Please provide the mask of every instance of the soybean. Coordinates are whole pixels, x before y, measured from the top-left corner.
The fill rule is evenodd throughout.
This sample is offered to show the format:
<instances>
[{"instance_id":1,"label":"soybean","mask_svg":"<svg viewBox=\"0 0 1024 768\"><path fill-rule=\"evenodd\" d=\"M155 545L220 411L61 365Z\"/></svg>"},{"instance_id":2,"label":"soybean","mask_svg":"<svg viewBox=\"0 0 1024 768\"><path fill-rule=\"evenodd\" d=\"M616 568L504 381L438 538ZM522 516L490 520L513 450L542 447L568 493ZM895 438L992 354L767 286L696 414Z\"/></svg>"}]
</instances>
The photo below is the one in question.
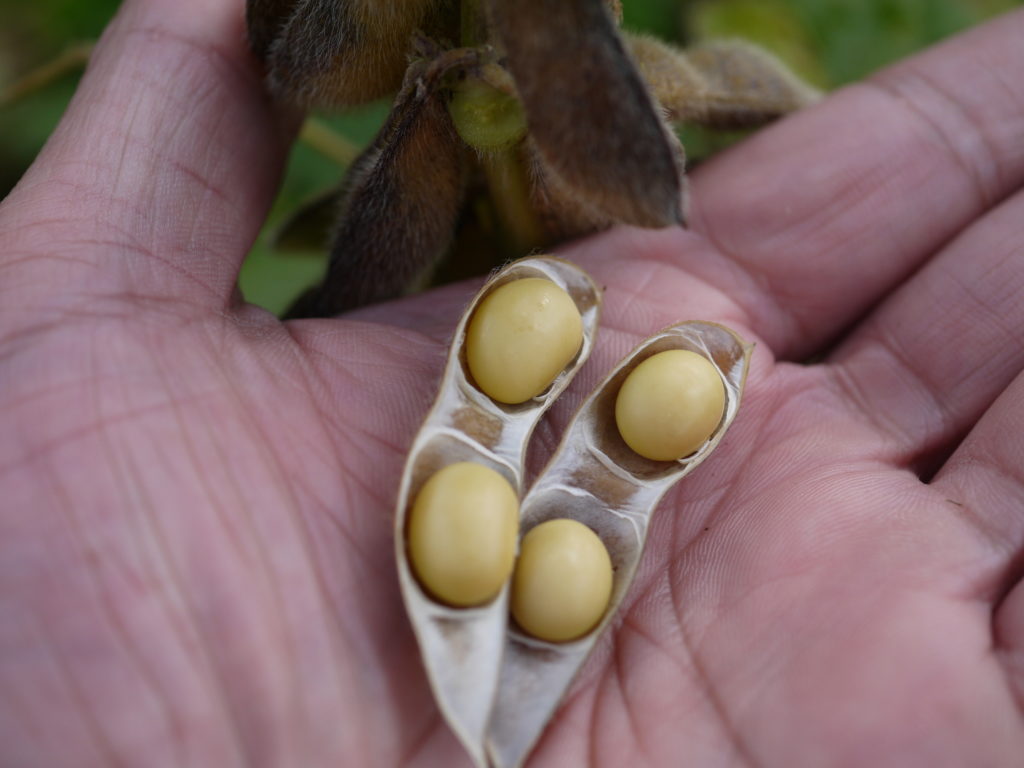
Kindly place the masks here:
<instances>
[{"instance_id":1,"label":"soybean","mask_svg":"<svg viewBox=\"0 0 1024 768\"><path fill-rule=\"evenodd\" d=\"M514 562L518 529L518 497L506 479L493 469L471 462L458 462L445 467L430 478L417 495L408 520L408 554L414 572L422 585L435 599L456 607L468 607L488 603L498 594L511 574Z\"/></svg>"},{"instance_id":2,"label":"soybean","mask_svg":"<svg viewBox=\"0 0 1024 768\"><path fill-rule=\"evenodd\" d=\"M530 530L522 540L520 555L513 578L511 608L515 620L524 631L540 639L556 643L570 641L586 635L598 624L608 607L612 586L612 564L607 550L599 537L587 526L573 519L555 519L541 523Z\"/></svg>"},{"instance_id":3,"label":"soybean","mask_svg":"<svg viewBox=\"0 0 1024 768\"><path fill-rule=\"evenodd\" d=\"M568 293L551 281L541 278L524 278L507 283L494 290L480 302L467 328L465 349L468 368L477 386L493 400L507 404L520 404L542 393L577 355L583 341L583 325L579 310Z\"/></svg>"},{"instance_id":4,"label":"soybean","mask_svg":"<svg viewBox=\"0 0 1024 768\"><path fill-rule=\"evenodd\" d=\"M725 408L725 388L720 374L709 360L694 351L675 349L656 354L641 362L625 379L617 396L615 408L615 419L620 434L628 446L639 455L657 461L674 461L693 453L709 438L721 422Z\"/></svg>"}]
</instances>

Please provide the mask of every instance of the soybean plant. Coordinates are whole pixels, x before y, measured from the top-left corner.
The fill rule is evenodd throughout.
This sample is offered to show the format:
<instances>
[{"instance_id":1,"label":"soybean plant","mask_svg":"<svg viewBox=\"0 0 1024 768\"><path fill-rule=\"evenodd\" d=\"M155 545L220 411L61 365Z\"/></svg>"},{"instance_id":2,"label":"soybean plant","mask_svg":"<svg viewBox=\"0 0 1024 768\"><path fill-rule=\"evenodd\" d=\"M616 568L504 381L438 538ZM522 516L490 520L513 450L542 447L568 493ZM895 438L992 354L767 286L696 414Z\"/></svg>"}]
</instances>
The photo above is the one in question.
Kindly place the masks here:
<instances>
[{"instance_id":1,"label":"soybean plant","mask_svg":"<svg viewBox=\"0 0 1024 768\"><path fill-rule=\"evenodd\" d=\"M246 14L252 47L265 64L270 88L278 99L305 107L344 108L396 93L391 111L375 140L352 165L335 197L329 268L322 284L298 300L291 316L325 315L398 295L424 279L445 254L470 255L478 272L492 267L480 255L501 261L621 223L654 228L686 223L685 155L672 125L689 121L716 128L756 127L808 103L816 95L766 52L742 43L709 44L685 51L620 30L621 4L616 0L250 0Z\"/></svg>"}]
</instances>

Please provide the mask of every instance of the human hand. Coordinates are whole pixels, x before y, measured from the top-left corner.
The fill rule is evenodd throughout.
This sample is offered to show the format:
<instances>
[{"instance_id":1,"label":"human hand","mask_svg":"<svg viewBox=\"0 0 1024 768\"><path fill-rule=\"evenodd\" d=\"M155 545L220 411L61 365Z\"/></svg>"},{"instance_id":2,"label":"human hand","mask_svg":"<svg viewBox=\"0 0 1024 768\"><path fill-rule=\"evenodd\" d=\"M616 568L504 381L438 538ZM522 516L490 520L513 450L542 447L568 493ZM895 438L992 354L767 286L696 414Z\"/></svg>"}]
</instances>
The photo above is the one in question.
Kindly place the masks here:
<instances>
[{"instance_id":1,"label":"human hand","mask_svg":"<svg viewBox=\"0 0 1024 768\"><path fill-rule=\"evenodd\" d=\"M294 122L269 106L245 41L240 2L129 0L107 34L63 123L0 213L0 762L11 766L120 765L455 765L466 759L435 709L399 596L393 560L392 506L406 448L433 396L447 336L476 285L454 286L337 319L283 323L238 297L234 280L273 195ZM1015 13L897 67L755 136L693 174L693 231L616 230L564 250L608 288L599 349L538 437L539 452L550 452L573 404L639 339L681 319L719 320L758 344L741 414L715 455L664 501L632 592L534 755L533 765L1011 765L1023 755L1024 563L1024 381L1024 303L1024 150L1024 13Z\"/></svg>"}]
</instances>

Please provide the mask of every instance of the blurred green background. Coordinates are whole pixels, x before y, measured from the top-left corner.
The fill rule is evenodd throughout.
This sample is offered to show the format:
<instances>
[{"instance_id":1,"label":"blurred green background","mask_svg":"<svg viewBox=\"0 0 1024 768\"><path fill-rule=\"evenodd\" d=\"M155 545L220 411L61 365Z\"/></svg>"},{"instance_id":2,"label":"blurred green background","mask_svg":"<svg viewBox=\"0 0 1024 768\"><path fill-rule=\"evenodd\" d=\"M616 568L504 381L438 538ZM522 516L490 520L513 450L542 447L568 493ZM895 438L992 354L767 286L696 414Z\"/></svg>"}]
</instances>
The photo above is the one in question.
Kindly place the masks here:
<instances>
[{"instance_id":1,"label":"blurred green background","mask_svg":"<svg viewBox=\"0 0 1024 768\"><path fill-rule=\"evenodd\" d=\"M829 90L861 77L886 64L986 18L1020 5L1024 0L623 0L626 28L648 32L679 43L711 37L740 36L765 45L811 82ZM119 4L118 0L0 0L0 175L0 197L5 196L31 162L60 117L74 89L87 43L96 39ZM242 272L241 285L247 299L280 312L301 289L316 279L323 267L322 253L276 253L269 247L272 236L287 215L309 199L337 184L344 170L307 141L300 141L293 151L284 183L267 223ZM370 140L388 108L380 102L344 115L323 118L327 126L359 147ZM714 148L715 141L693 131L683 134L691 157ZM52 71L31 89L20 88L32 74L50 66Z\"/></svg>"}]
</instances>

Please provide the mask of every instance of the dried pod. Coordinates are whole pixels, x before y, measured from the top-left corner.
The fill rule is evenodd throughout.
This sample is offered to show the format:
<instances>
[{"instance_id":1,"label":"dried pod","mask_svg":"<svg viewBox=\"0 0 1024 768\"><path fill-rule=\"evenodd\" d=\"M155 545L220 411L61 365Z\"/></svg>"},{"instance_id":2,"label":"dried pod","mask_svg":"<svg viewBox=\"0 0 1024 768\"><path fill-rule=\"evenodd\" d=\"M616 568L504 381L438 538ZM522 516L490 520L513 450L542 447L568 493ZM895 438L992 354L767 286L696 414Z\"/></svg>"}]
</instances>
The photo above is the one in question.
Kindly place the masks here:
<instances>
[{"instance_id":1,"label":"dried pod","mask_svg":"<svg viewBox=\"0 0 1024 768\"><path fill-rule=\"evenodd\" d=\"M522 154L528 165L530 203L543 230L544 242L553 244L577 238L607 229L615 224L615 219L581 199L568 184L561 179L545 162L532 139L528 139L523 143Z\"/></svg>"},{"instance_id":2,"label":"dried pod","mask_svg":"<svg viewBox=\"0 0 1024 768\"><path fill-rule=\"evenodd\" d=\"M431 12L454 14L454 10L438 0L301 0L291 3L280 0L248 0L247 18L252 49L266 61L271 88L281 98L305 106L346 106L360 103L395 92L403 80L412 33L427 24Z\"/></svg>"},{"instance_id":3,"label":"dried pod","mask_svg":"<svg viewBox=\"0 0 1024 768\"><path fill-rule=\"evenodd\" d=\"M605 0L563 0L553 3L542 0L488 0L488 15L493 29L507 55L508 65L524 106L531 135L546 166L564 182L582 202L616 221L647 227L662 227L682 223L682 180L685 164L679 143L673 142L640 76L629 57Z\"/></svg>"},{"instance_id":4,"label":"dried pod","mask_svg":"<svg viewBox=\"0 0 1024 768\"><path fill-rule=\"evenodd\" d=\"M652 37L630 34L625 34L626 42L640 72L658 103L665 109L670 120L674 122L682 122L691 119L691 112L699 112L698 104L708 90L704 78L691 65L683 51Z\"/></svg>"},{"instance_id":5,"label":"dried pod","mask_svg":"<svg viewBox=\"0 0 1024 768\"><path fill-rule=\"evenodd\" d=\"M522 765L598 638L626 596L641 556L651 515L668 489L702 462L717 445L737 413L752 349L725 327L693 321L669 328L649 339L628 356L590 396L573 419L557 451L521 505L521 535L548 519L569 518L584 524L598 535L611 556L614 572L611 602L600 624L581 639L566 643L549 643L529 636L513 624L507 630L499 687L488 731L487 748L492 765L503 768ZM714 432L695 453L677 461L655 461L641 457L627 446L616 428L615 409L619 390L629 374L643 361L661 352L678 349L694 351L710 361L721 375L726 394L724 415Z\"/></svg>"},{"instance_id":6,"label":"dried pod","mask_svg":"<svg viewBox=\"0 0 1024 768\"><path fill-rule=\"evenodd\" d=\"M301 0L247 0L246 7L246 21L250 43L253 50L262 61L266 58L274 41L280 34L282 30Z\"/></svg>"},{"instance_id":7,"label":"dried pod","mask_svg":"<svg viewBox=\"0 0 1024 768\"><path fill-rule=\"evenodd\" d=\"M658 101L666 110L673 121L697 123L720 129L747 128L757 127L810 104L820 96L819 92L802 82L771 54L751 44L737 41L707 43L682 51L650 37L629 36L629 47L644 78Z\"/></svg>"},{"instance_id":8,"label":"dried pod","mask_svg":"<svg viewBox=\"0 0 1024 768\"><path fill-rule=\"evenodd\" d=\"M457 462L472 461L499 472L521 496L526 446L535 425L586 360L594 344L600 305L600 292L585 273L566 261L541 256L518 261L499 272L476 296L457 327L437 398L411 448L400 486L395 527L396 557L403 596L439 708L451 727L478 765L486 765L483 740L496 690L508 610L507 584L495 599L482 607L456 609L435 601L422 588L410 567L407 548L407 519L411 506L425 483L441 469ZM539 396L517 405L500 404L483 393L474 383L466 359L466 330L476 308L499 287L524 278L539 278L553 282L566 291L576 305L582 320L582 345L574 358Z\"/></svg>"},{"instance_id":9,"label":"dried pod","mask_svg":"<svg viewBox=\"0 0 1024 768\"><path fill-rule=\"evenodd\" d=\"M323 285L304 295L288 315L292 317L327 316L372 302L393 298L404 292L411 283L442 256L451 241L461 205L463 190L463 147L451 123L447 109L438 88L446 71L458 63L457 57L444 54L441 59L411 67L408 78L388 118L372 145L354 162L346 177L346 188L332 242L331 259Z\"/></svg>"},{"instance_id":10,"label":"dried pod","mask_svg":"<svg viewBox=\"0 0 1024 768\"><path fill-rule=\"evenodd\" d=\"M688 62L704 77L708 90L704 116L700 120L711 127L727 128L756 127L808 105L820 98L820 92L799 80L781 61L763 49L746 42L726 41L695 46L687 51Z\"/></svg>"},{"instance_id":11,"label":"dried pod","mask_svg":"<svg viewBox=\"0 0 1024 768\"><path fill-rule=\"evenodd\" d=\"M616 24L621 25L623 18L623 11L622 0L606 0L606 4Z\"/></svg>"}]
</instances>

